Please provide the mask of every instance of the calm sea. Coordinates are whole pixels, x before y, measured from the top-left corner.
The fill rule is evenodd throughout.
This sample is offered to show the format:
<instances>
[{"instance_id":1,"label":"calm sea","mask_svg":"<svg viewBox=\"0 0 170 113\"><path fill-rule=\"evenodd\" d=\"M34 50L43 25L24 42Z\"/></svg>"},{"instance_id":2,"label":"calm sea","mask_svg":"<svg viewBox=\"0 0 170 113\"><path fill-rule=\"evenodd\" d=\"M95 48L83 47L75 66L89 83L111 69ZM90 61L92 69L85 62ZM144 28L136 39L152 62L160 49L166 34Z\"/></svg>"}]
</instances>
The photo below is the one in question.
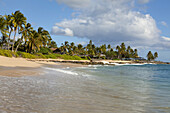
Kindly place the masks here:
<instances>
[{"instance_id":1,"label":"calm sea","mask_svg":"<svg viewBox=\"0 0 170 113\"><path fill-rule=\"evenodd\" d=\"M147 64L143 65L130 65L108 66L92 66L77 68L71 68L59 69L55 67L44 67L43 70L45 70L45 74L40 76L28 77L10 78L12 77L0 77L0 112L9 113L7 112L29 113L27 112L40 113L170 113L170 65L162 65Z\"/></svg>"}]
</instances>

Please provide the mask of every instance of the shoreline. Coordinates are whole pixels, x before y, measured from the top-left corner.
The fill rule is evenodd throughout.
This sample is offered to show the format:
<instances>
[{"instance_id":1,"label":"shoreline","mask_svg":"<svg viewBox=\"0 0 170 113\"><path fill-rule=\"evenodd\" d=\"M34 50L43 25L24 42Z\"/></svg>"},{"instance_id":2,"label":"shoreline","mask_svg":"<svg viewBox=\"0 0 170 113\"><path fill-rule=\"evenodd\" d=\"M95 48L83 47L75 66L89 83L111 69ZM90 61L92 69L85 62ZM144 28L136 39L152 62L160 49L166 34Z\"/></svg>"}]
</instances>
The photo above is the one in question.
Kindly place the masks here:
<instances>
[{"instance_id":1,"label":"shoreline","mask_svg":"<svg viewBox=\"0 0 170 113\"><path fill-rule=\"evenodd\" d=\"M116 60L95 60L97 59L93 60L89 61L91 60L72 60L56 59L26 59L29 61L41 63L39 62L49 63L53 63L51 62L56 63L64 63L62 64L67 63L75 64L88 65L108 65L123 64L170 64L170 62L154 61L132 61Z\"/></svg>"},{"instance_id":2,"label":"shoreline","mask_svg":"<svg viewBox=\"0 0 170 113\"><path fill-rule=\"evenodd\" d=\"M140 64L151 64L149 63L156 64L170 64L170 63L160 62L157 61L153 62L143 62L131 61L113 60L91 60L93 61L85 60L72 60L54 59L32 59L16 58L12 58L1 56L0 57L0 76L18 77L25 76L36 76L44 73L42 67L53 67L57 68L78 67L84 67L90 65L110 65L114 66L116 65L133 64L137 65Z\"/></svg>"},{"instance_id":3,"label":"shoreline","mask_svg":"<svg viewBox=\"0 0 170 113\"><path fill-rule=\"evenodd\" d=\"M54 62L38 61L30 61L29 59L19 58L13 58L15 57L11 58L2 56L0 56L0 76L16 77L29 76L38 76L45 73L44 72L44 71L42 67L52 67L59 68L76 67L85 67L85 65L78 64L72 63L58 63Z\"/></svg>"}]
</instances>

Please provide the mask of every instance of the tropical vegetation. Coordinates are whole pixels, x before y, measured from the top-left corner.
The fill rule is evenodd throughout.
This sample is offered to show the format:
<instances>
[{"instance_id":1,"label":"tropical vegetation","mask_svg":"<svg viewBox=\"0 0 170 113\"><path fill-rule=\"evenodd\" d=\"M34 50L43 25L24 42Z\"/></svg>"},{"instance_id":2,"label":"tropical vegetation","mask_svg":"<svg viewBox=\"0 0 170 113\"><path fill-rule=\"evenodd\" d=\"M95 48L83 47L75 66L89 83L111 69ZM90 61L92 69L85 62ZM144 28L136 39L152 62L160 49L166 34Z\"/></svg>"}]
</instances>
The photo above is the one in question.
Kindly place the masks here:
<instances>
[{"instance_id":1,"label":"tropical vegetation","mask_svg":"<svg viewBox=\"0 0 170 113\"><path fill-rule=\"evenodd\" d=\"M53 41L48 31L41 27L40 27L36 30L33 28L31 24L27 22L27 18L24 15L24 14L19 11L15 11L15 12L9 15L0 15L0 35L1 33L0 41L0 55L11 57L14 56L14 57L35 58L59 58L77 60L96 58L99 59L113 59L134 58L138 58L138 50L136 49L132 49L132 47L128 46L126 47L124 43L120 43L122 44L116 46L116 47L109 45L104 44L97 47L90 39L89 43L85 46L81 44L76 45L74 42L69 43L68 41L63 42L60 47L57 47L57 45L55 41ZM153 60L157 58L158 57L158 53L156 51L154 55L150 51L147 56L148 60Z\"/></svg>"}]
</instances>

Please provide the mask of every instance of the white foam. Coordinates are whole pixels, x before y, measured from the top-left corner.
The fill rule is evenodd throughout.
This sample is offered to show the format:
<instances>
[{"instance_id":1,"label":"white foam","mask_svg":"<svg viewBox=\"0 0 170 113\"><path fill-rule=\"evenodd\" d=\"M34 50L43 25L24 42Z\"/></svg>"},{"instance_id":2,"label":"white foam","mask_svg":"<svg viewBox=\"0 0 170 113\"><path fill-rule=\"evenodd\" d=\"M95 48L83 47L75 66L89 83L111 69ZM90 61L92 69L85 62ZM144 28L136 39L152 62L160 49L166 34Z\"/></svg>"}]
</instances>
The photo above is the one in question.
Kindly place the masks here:
<instances>
[{"instance_id":1,"label":"white foam","mask_svg":"<svg viewBox=\"0 0 170 113\"><path fill-rule=\"evenodd\" d=\"M45 69L56 71L68 74L74 75L78 75L79 74L71 71L59 69L51 68L45 67Z\"/></svg>"},{"instance_id":2,"label":"white foam","mask_svg":"<svg viewBox=\"0 0 170 113\"><path fill-rule=\"evenodd\" d=\"M109 64L113 64L117 66L122 66L135 65L146 65L144 64L131 64L127 63L123 64L115 63L111 63Z\"/></svg>"},{"instance_id":3,"label":"white foam","mask_svg":"<svg viewBox=\"0 0 170 113\"><path fill-rule=\"evenodd\" d=\"M103 64L108 64L110 63L106 61L102 61Z\"/></svg>"}]
</instances>

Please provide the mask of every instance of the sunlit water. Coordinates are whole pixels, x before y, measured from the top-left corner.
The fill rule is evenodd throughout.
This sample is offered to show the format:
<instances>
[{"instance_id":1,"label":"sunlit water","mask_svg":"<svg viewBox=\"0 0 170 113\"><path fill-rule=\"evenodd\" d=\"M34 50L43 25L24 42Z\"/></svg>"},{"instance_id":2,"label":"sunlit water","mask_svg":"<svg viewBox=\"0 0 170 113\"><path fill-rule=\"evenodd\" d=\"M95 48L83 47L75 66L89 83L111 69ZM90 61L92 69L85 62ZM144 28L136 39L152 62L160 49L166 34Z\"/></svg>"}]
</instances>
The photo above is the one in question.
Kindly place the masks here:
<instances>
[{"instance_id":1,"label":"sunlit water","mask_svg":"<svg viewBox=\"0 0 170 113\"><path fill-rule=\"evenodd\" d=\"M72 68L58 69L54 67L44 67L45 74L39 76L15 77L6 77L0 76L0 113L66 113L170 113L170 65L146 65L132 66L125 65L127 66L92 66L80 68Z\"/></svg>"}]
</instances>

